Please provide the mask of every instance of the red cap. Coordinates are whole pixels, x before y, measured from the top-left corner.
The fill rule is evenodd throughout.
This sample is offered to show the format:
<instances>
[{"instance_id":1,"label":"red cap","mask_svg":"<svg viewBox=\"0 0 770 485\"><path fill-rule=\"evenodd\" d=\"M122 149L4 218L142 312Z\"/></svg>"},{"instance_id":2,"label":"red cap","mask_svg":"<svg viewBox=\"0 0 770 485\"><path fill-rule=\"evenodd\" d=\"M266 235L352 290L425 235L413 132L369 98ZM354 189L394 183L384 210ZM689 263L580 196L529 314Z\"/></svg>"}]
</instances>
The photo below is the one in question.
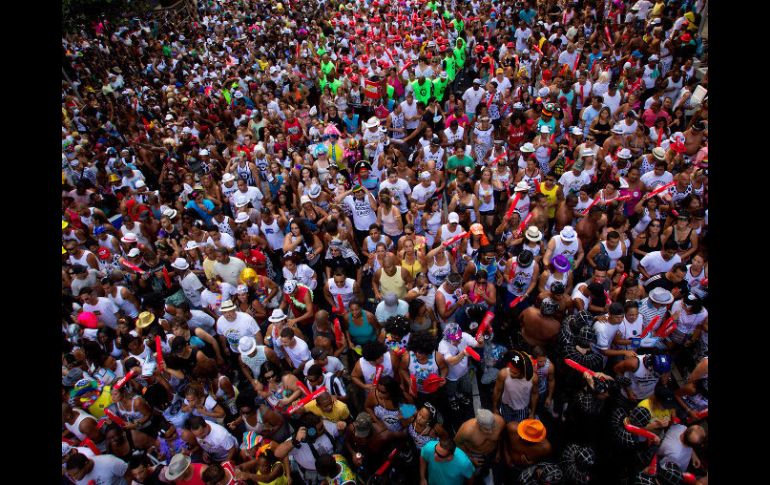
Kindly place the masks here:
<instances>
[{"instance_id":1,"label":"red cap","mask_svg":"<svg viewBox=\"0 0 770 485\"><path fill-rule=\"evenodd\" d=\"M379 16L375 16L369 21L372 23L380 23L381 20Z\"/></svg>"},{"instance_id":2,"label":"red cap","mask_svg":"<svg viewBox=\"0 0 770 485\"><path fill-rule=\"evenodd\" d=\"M369 60L369 56L365 54L360 56L360 60L364 63L368 63Z\"/></svg>"},{"instance_id":3,"label":"red cap","mask_svg":"<svg viewBox=\"0 0 770 485\"><path fill-rule=\"evenodd\" d=\"M691 35L688 33L684 33L680 38L681 41L684 42L690 42L692 39Z\"/></svg>"},{"instance_id":4,"label":"red cap","mask_svg":"<svg viewBox=\"0 0 770 485\"><path fill-rule=\"evenodd\" d=\"M495 47L490 45L489 47L488 45L487 52L489 53L493 53L495 51Z\"/></svg>"},{"instance_id":5,"label":"red cap","mask_svg":"<svg viewBox=\"0 0 770 485\"><path fill-rule=\"evenodd\" d=\"M441 44L439 48L439 52L443 52L447 51L447 45L445 44Z\"/></svg>"},{"instance_id":6,"label":"red cap","mask_svg":"<svg viewBox=\"0 0 770 485\"><path fill-rule=\"evenodd\" d=\"M357 84L359 83L359 76L355 74L354 74L349 77L351 78L349 78L352 83Z\"/></svg>"},{"instance_id":7,"label":"red cap","mask_svg":"<svg viewBox=\"0 0 770 485\"><path fill-rule=\"evenodd\" d=\"M352 72L352 68L348 67L346 67L345 69L344 67L344 72L346 75L350 75Z\"/></svg>"},{"instance_id":8,"label":"red cap","mask_svg":"<svg viewBox=\"0 0 770 485\"><path fill-rule=\"evenodd\" d=\"M484 47L481 45L477 45L474 50L476 51L474 52L480 53L484 51Z\"/></svg>"},{"instance_id":9,"label":"red cap","mask_svg":"<svg viewBox=\"0 0 770 485\"><path fill-rule=\"evenodd\" d=\"M111 253L109 249L105 247L99 247L97 253L99 258L103 260L109 259L111 255Z\"/></svg>"},{"instance_id":10,"label":"red cap","mask_svg":"<svg viewBox=\"0 0 770 485\"><path fill-rule=\"evenodd\" d=\"M336 18L340 18L341 17L341 13L340 12L336 12L335 15Z\"/></svg>"},{"instance_id":11,"label":"red cap","mask_svg":"<svg viewBox=\"0 0 770 485\"><path fill-rule=\"evenodd\" d=\"M506 45L507 48L511 49L515 48L515 46L514 42L508 42Z\"/></svg>"}]
</instances>

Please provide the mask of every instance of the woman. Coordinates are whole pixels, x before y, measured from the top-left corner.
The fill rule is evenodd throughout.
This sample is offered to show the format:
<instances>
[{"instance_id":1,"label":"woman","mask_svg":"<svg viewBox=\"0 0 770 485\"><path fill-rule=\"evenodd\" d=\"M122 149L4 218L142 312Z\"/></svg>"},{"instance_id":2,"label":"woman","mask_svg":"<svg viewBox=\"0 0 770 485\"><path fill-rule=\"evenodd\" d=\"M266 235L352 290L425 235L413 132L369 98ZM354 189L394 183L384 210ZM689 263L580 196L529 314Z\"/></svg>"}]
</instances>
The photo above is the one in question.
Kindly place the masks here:
<instances>
[{"instance_id":1,"label":"woman","mask_svg":"<svg viewBox=\"0 0 770 485\"><path fill-rule=\"evenodd\" d=\"M528 195L533 196L536 192L536 187L539 186L542 181L542 174L537 164L537 160L530 153L526 157L526 167L518 171L515 178L516 185L520 182L526 182L529 186Z\"/></svg>"},{"instance_id":2,"label":"woman","mask_svg":"<svg viewBox=\"0 0 770 485\"><path fill-rule=\"evenodd\" d=\"M564 255L560 254L551 259L551 262L545 270L541 273L538 283L539 292L550 292L552 285L556 282L561 283L565 289L565 294L569 295L572 291L573 277L569 260Z\"/></svg>"},{"instance_id":3,"label":"woman","mask_svg":"<svg viewBox=\"0 0 770 485\"><path fill-rule=\"evenodd\" d=\"M417 449L421 450L425 444L431 441L438 440L447 433L438 422L437 409L430 403L426 401L423 405L411 419L411 421L407 428L407 431Z\"/></svg>"},{"instance_id":4,"label":"woman","mask_svg":"<svg viewBox=\"0 0 770 485\"><path fill-rule=\"evenodd\" d=\"M670 137L671 131L667 125L667 121L665 117L660 117L656 119L654 126L650 128L649 138L652 142L652 148L661 146L662 142Z\"/></svg>"},{"instance_id":5,"label":"woman","mask_svg":"<svg viewBox=\"0 0 770 485\"><path fill-rule=\"evenodd\" d=\"M97 342L102 351L107 355L119 360L123 358L124 354L124 350L117 345L117 335L116 331L109 327L101 327L97 333Z\"/></svg>"},{"instance_id":6,"label":"woman","mask_svg":"<svg viewBox=\"0 0 770 485\"><path fill-rule=\"evenodd\" d=\"M415 398L418 406L430 399L437 403L442 402L444 394L441 390L444 384L439 384L438 389L428 382L428 377L435 376L445 378L448 372L448 366L442 354L437 351L438 343L435 336L425 332L411 333L406 353L401 356L399 368L401 379L401 384L404 394L408 394Z\"/></svg>"},{"instance_id":7,"label":"woman","mask_svg":"<svg viewBox=\"0 0 770 485\"><path fill-rule=\"evenodd\" d=\"M460 217L460 221L463 226L467 227L479 221L481 217L480 212L480 201L476 196L470 183L466 182L457 185L458 192L452 198L448 208L448 212L456 212Z\"/></svg>"},{"instance_id":8,"label":"woman","mask_svg":"<svg viewBox=\"0 0 770 485\"><path fill-rule=\"evenodd\" d=\"M299 214L300 218L310 220L317 226L319 225L320 221L327 217L329 215L320 207L316 206L308 195L302 195L300 202L301 204ZM321 188L314 184L309 190L313 191L313 187L318 187L319 193Z\"/></svg>"},{"instance_id":9,"label":"woman","mask_svg":"<svg viewBox=\"0 0 770 485\"><path fill-rule=\"evenodd\" d=\"M471 303L483 305L487 308L494 308L496 304L496 288L493 282L488 281L488 275L486 270L482 269L475 273L471 280L465 283L463 287L463 293L467 294Z\"/></svg>"},{"instance_id":10,"label":"woman","mask_svg":"<svg viewBox=\"0 0 770 485\"><path fill-rule=\"evenodd\" d=\"M641 301L646 296L646 292L635 275L628 275L622 286L617 287L612 290L610 294L611 300L623 303L630 301Z\"/></svg>"},{"instance_id":11,"label":"woman","mask_svg":"<svg viewBox=\"0 0 770 485\"><path fill-rule=\"evenodd\" d=\"M163 420L161 416L154 414L153 410L143 397L136 395L131 395L129 390L125 387L119 388L112 387L110 392L115 414L126 422L126 424L123 429L131 433L132 442L136 448L145 449L149 448L154 442Z\"/></svg>"},{"instance_id":12,"label":"woman","mask_svg":"<svg viewBox=\"0 0 770 485\"><path fill-rule=\"evenodd\" d=\"M317 235L313 234L305 224L304 221L295 219L290 224L290 232L285 235L283 249L284 253L292 253L297 256L299 261L313 267L320 260L323 248L323 244Z\"/></svg>"},{"instance_id":13,"label":"woman","mask_svg":"<svg viewBox=\"0 0 770 485\"><path fill-rule=\"evenodd\" d=\"M422 272L423 268L423 255L415 249L415 244L413 240L404 238L402 239L403 245L403 249L398 254L401 261L401 267L414 278L417 274Z\"/></svg>"},{"instance_id":14,"label":"woman","mask_svg":"<svg viewBox=\"0 0 770 485\"><path fill-rule=\"evenodd\" d=\"M691 256L698 250L699 244L699 240L698 235L690 225L690 217L685 211L681 211L677 217L676 223L665 229L661 236L661 240L664 245L670 237L678 244L677 252L683 263L689 262Z\"/></svg>"},{"instance_id":15,"label":"woman","mask_svg":"<svg viewBox=\"0 0 770 485\"><path fill-rule=\"evenodd\" d=\"M410 309L415 305L414 311L410 310L410 314L413 319L417 318L421 322L413 322L417 325L427 328L428 320L435 323L437 320L434 312L436 288L429 280L426 273L422 272L416 274L413 285L404 298L410 305ZM412 303L417 301L422 301L427 308L423 309L417 304Z\"/></svg>"},{"instance_id":16,"label":"woman","mask_svg":"<svg viewBox=\"0 0 770 485\"><path fill-rule=\"evenodd\" d=\"M359 347L369 342L376 340L380 330L380 325L375 316L370 312L363 309L361 304L355 297L349 304L350 311L344 316L343 323L343 328L348 344L352 348Z\"/></svg>"},{"instance_id":17,"label":"woman","mask_svg":"<svg viewBox=\"0 0 770 485\"><path fill-rule=\"evenodd\" d=\"M636 225L632 228L631 235L635 238L646 230L648 225L653 221L661 222L661 228L666 216L658 210L660 202L657 196L649 198L645 197L638 202L634 208L635 214L640 215L640 217Z\"/></svg>"},{"instance_id":18,"label":"woman","mask_svg":"<svg viewBox=\"0 0 770 485\"><path fill-rule=\"evenodd\" d=\"M650 252L660 251L663 246L663 241L661 237L661 233L662 221L656 220L649 223L645 230L636 237L632 246L632 253L631 270L638 271L639 261Z\"/></svg>"},{"instance_id":19,"label":"woman","mask_svg":"<svg viewBox=\"0 0 770 485\"><path fill-rule=\"evenodd\" d=\"M236 471L236 478L239 480L249 480L261 485L288 485L288 474L285 466L282 460L278 459L269 445L263 445L258 448L254 462L246 463L240 466ZM256 463L252 467L251 463ZM254 473L249 472L253 469Z\"/></svg>"},{"instance_id":20,"label":"woman","mask_svg":"<svg viewBox=\"0 0 770 485\"><path fill-rule=\"evenodd\" d=\"M298 259L295 253L284 255L283 261L284 263L282 271L284 280L288 280L291 279L296 280L301 284L308 287L312 290L315 290L317 286L317 274L309 266L303 263L298 263Z\"/></svg>"},{"instance_id":21,"label":"woman","mask_svg":"<svg viewBox=\"0 0 770 485\"><path fill-rule=\"evenodd\" d=\"M494 168L484 167L481 173L480 180L476 182L475 189L475 195L480 202L479 211L481 222L488 227L492 227L495 216L495 191L501 192L503 188L502 184L499 180L495 181L493 177Z\"/></svg>"},{"instance_id":22,"label":"woman","mask_svg":"<svg viewBox=\"0 0 770 485\"><path fill-rule=\"evenodd\" d=\"M640 179L641 173L639 168L632 165L628 170L627 175L624 177L619 177L620 185L619 193L621 197L628 196L628 200L624 202L624 215L631 218L635 213L635 208L638 202L642 199L644 192L644 184Z\"/></svg>"},{"instance_id":23,"label":"woman","mask_svg":"<svg viewBox=\"0 0 770 485\"><path fill-rule=\"evenodd\" d=\"M435 242L435 238L439 228L445 222L443 219L443 214L440 208L440 202L438 198L434 197L426 202L425 208L420 218L420 225L422 226L426 240L427 247L432 247Z\"/></svg>"},{"instance_id":24,"label":"woman","mask_svg":"<svg viewBox=\"0 0 770 485\"><path fill-rule=\"evenodd\" d=\"M597 145L602 146L608 137L611 136L611 129L613 124L609 107L605 106L601 108L598 116L593 120L589 128L589 133L595 137Z\"/></svg>"},{"instance_id":25,"label":"woman","mask_svg":"<svg viewBox=\"0 0 770 485\"><path fill-rule=\"evenodd\" d=\"M395 247L391 239L386 235L382 235L381 226L374 223L369 229L368 234L364 239L361 249L363 256L368 259L375 253L377 252L377 248L381 243L385 247L386 251ZM379 268L375 268L375 270Z\"/></svg>"},{"instance_id":26,"label":"woman","mask_svg":"<svg viewBox=\"0 0 770 485\"><path fill-rule=\"evenodd\" d=\"M400 406L404 401L404 397L399 384L392 376L382 376L372 392L368 394L365 404L365 409L367 413L371 415L373 421L380 423L387 429L392 432L400 432L404 431L404 426L402 422L403 417L400 410Z\"/></svg>"},{"instance_id":27,"label":"woman","mask_svg":"<svg viewBox=\"0 0 770 485\"><path fill-rule=\"evenodd\" d=\"M648 128L639 122L636 131L632 134L627 136L626 143L626 147L631 151L633 161L643 155L644 150L650 143L648 135L647 137Z\"/></svg>"},{"instance_id":28,"label":"woman","mask_svg":"<svg viewBox=\"0 0 770 485\"><path fill-rule=\"evenodd\" d=\"M398 243L398 239L403 235L403 223L400 210L397 206L393 204L393 199L390 190L383 188L378 195L380 202L376 212L377 216L377 224L383 227L383 232L393 241L394 245Z\"/></svg>"},{"instance_id":29,"label":"woman","mask_svg":"<svg viewBox=\"0 0 770 485\"><path fill-rule=\"evenodd\" d=\"M237 306L238 311L243 312L249 315L259 323L264 322L265 318L267 318L268 312L258 297L250 295L250 287L244 284L239 284L236 290L235 298L233 302Z\"/></svg>"},{"instance_id":30,"label":"woman","mask_svg":"<svg viewBox=\"0 0 770 485\"><path fill-rule=\"evenodd\" d=\"M206 359L197 364L193 372L193 376L204 386L204 390L218 402L226 412L228 417L234 416L237 412L235 404L235 399L239 393L237 388L235 388L228 376L219 371L215 363L212 359Z\"/></svg>"},{"instance_id":31,"label":"woman","mask_svg":"<svg viewBox=\"0 0 770 485\"><path fill-rule=\"evenodd\" d=\"M287 421L282 415L271 409L263 398L250 391L245 391L237 397L235 402L238 413L238 417L226 426L233 432L241 423L244 426L246 433L253 432L267 439L279 442L284 441L288 436L290 432Z\"/></svg>"},{"instance_id":32,"label":"woman","mask_svg":"<svg viewBox=\"0 0 770 485\"><path fill-rule=\"evenodd\" d=\"M315 154L316 159L313 163L312 167L316 172L321 186L325 186L329 175L329 169L331 165L330 161L328 159L328 149L324 144L315 145Z\"/></svg>"},{"instance_id":33,"label":"woman","mask_svg":"<svg viewBox=\"0 0 770 485\"><path fill-rule=\"evenodd\" d=\"M493 135L494 127L489 116L481 116L476 124L475 124L472 137L473 145L473 152L475 156L475 161L477 165L482 165L489 151L493 145Z\"/></svg>"},{"instance_id":34,"label":"woman","mask_svg":"<svg viewBox=\"0 0 770 485\"><path fill-rule=\"evenodd\" d=\"M691 291L707 286L708 274L708 266L705 257L701 254L695 254L692 258L690 263L687 267L687 271L685 275L685 279L687 282Z\"/></svg>"},{"instance_id":35,"label":"woman","mask_svg":"<svg viewBox=\"0 0 770 485\"><path fill-rule=\"evenodd\" d=\"M202 417L206 420L219 424L223 424L226 413L224 408L209 394L205 392L202 385L198 383L192 383L187 388L185 392L185 399L182 407L182 411L193 415Z\"/></svg>"},{"instance_id":36,"label":"woman","mask_svg":"<svg viewBox=\"0 0 770 485\"><path fill-rule=\"evenodd\" d=\"M427 277L430 283L436 287L442 285L447 276L451 273L457 271L454 254L453 256L446 248L443 244L437 247L426 254L425 258L427 270Z\"/></svg>"},{"instance_id":37,"label":"woman","mask_svg":"<svg viewBox=\"0 0 770 485\"><path fill-rule=\"evenodd\" d=\"M171 329L175 338L180 338L187 342L194 348L203 352L207 357L215 359L217 365L224 365L224 360L221 353L219 342L202 328L197 327L190 329L187 321L182 318L175 318L171 320Z\"/></svg>"},{"instance_id":38,"label":"woman","mask_svg":"<svg viewBox=\"0 0 770 485\"><path fill-rule=\"evenodd\" d=\"M220 187L219 185L210 174L204 174L201 178L201 185L203 186L205 194L205 198L211 200L217 207L221 207L223 199Z\"/></svg>"},{"instance_id":39,"label":"woman","mask_svg":"<svg viewBox=\"0 0 770 485\"><path fill-rule=\"evenodd\" d=\"M639 312L639 303L634 300L629 300L624 303L624 317L618 328L612 343L613 348L621 350L637 350L639 340L632 340L640 338L644 325L644 318Z\"/></svg>"},{"instance_id":40,"label":"woman","mask_svg":"<svg viewBox=\"0 0 770 485\"><path fill-rule=\"evenodd\" d=\"M493 412L503 417L506 422L515 421L519 422L528 418L534 418L534 407L531 400L539 396L538 387L538 377L535 371L531 357L526 353L515 350L509 350L503 359L506 364L498 373L493 393Z\"/></svg>"},{"instance_id":41,"label":"woman","mask_svg":"<svg viewBox=\"0 0 770 485\"><path fill-rule=\"evenodd\" d=\"M288 408L292 403L300 398L303 394L297 384L298 380L294 375L288 372L282 375L281 367L272 362L266 362L263 367L262 372L257 379L261 387L257 391L260 397L264 399L269 407L273 410L279 413L285 413Z\"/></svg>"}]
</instances>

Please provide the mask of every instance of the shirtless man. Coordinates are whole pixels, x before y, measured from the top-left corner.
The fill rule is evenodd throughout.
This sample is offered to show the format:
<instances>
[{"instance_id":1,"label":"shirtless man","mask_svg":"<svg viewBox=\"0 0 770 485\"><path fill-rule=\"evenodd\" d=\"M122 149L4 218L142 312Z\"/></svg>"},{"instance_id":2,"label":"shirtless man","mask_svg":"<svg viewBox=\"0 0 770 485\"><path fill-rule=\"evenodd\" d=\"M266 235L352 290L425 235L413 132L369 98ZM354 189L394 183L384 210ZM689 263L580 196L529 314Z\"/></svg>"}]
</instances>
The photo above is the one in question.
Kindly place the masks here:
<instances>
[{"instance_id":1,"label":"shirtless man","mask_svg":"<svg viewBox=\"0 0 770 485\"><path fill-rule=\"evenodd\" d=\"M476 468L475 476L485 477L491 465L499 462L501 457L499 444L506 426L502 416L493 414L490 410L480 408L476 412L476 417L464 422L458 430L454 438L456 443L468 456Z\"/></svg>"},{"instance_id":2,"label":"shirtless man","mask_svg":"<svg viewBox=\"0 0 770 485\"><path fill-rule=\"evenodd\" d=\"M508 442L503 448L506 465L523 468L537 463L552 453L551 443L546 439L546 429L541 421L534 419L526 419L520 422L511 422L506 425L506 429Z\"/></svg>"},{"instance_id":3,"label":"shirtless man","mask_svg":"<svg viewBox=\"0 0 770 485\"><path fill-rule=\"evenodd\" d=\"M685 137L685 154L689 157L694 157L702 146L705 136L705 124L701 121L694 123L692 127L683 133Z\"/></svg>"},{"instance_id":4,"label":"shirtless man","mask_svg":"<svg viewBox=\"0 0 770 485\"><path fill-rule=\"evenodd\" d=\"M555 231L559 232L566 226L572 224L574 214L574 210L578 203L578 198L573 194L568 194L565 199L561 201L556 210L555 215Z\"/></svg>"},{"instance_id":5,"label":"shirtless man","mask_svg":"<svg viewBox=\"0 0 770 485\"><path fill-rule=\"evenodd\" d=\"M548 233L549 223L548 210L548 200L546 196L538 192L532 199L532 202L530 214L532 214L529 225L535 225L544 235Z\"/></svg>"},{"instance_id":6,"label":"shirtless man","mask_svg":"<svg viewBox=\"0 0 770 485\"><path fill-rule=\"evenodd\" d=\"M558 305L558 309L554 313L553 317L561 323L566 315L571 315L574 307L574 303L567 293L564 285L560 282L554 282L551 286L551 290L539 292L536 300L536 304L539 305L546 299L550 298L552 300Z\"/></svg>"},{"instance_id":7,"label":"shirtless man","mask_svg":"<svg viewBox=\"0 0 770 485\"><path fill-rule=\"evenodd\" d=\"M531 306L525 309L519 316L522 337L530 346L546 346L553 341L559 332L561 326L560 321L554 318L555 313L559 309L559 305L552 299L546 297L541 304L539 310L536 306Z\"/></svg>"},{"instance_id":8,"label":"shirtless man","mask_svg":"<svg viewBox=\"0 0 770 485\"><path fill-rule=\"evenodd\" d=\"M593 248L599 239L599 236L607 223L607 218L602 208L596 205L589 210L589 214L578 222L575 228L582 248Z\"/></svg>"}]
</instances>

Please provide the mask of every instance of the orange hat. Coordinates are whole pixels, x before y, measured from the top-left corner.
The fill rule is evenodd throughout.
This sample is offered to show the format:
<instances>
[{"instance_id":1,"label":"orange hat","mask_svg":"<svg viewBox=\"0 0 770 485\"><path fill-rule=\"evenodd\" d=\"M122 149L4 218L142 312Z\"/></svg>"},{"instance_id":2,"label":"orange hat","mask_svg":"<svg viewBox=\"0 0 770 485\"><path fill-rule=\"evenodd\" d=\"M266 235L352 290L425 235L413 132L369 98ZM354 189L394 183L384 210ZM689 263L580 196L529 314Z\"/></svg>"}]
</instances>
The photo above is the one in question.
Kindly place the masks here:
<instances>
[{"instance_id":1,"label":"orange hat","mask_svg":"<svg viewBox=\"0 0 770 485\"><path fill-rule=\"evenodd\" d=\"M483 227L481 223L475 223L470 226L470 230L471 234L475 235L480 236L480 242L483 247L489 244L488 238L487 238Z\"/></svg>"},{"instance_id":2,"label":"orange hat","mask_svg":"<svg viewBox=\"0 0 770 485\"><path fill-rule=\"evenodd\" d=\"M543 441L546 436L546 429L541 421L534 419L525 419L518 424L517 430L518 434L523 440L535 443Z\"/></svg>"}]
</instances>

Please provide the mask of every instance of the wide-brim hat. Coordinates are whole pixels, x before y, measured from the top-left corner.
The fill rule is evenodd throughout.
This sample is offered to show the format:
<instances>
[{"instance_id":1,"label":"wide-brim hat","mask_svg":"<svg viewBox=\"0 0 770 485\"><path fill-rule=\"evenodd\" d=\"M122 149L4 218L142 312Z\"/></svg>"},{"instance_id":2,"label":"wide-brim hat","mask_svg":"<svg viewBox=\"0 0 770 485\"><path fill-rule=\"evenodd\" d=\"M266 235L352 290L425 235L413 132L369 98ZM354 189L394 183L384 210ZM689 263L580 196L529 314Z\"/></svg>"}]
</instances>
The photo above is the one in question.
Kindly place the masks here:
<instances>
[{"instance_id":1,"label":"wide-brim hat","mask_svg":"<svg viewBox=\"0 0 770 485\"><path fill-rule=\"evenodd\" d=\"M546 437L547 432L545 427L541 421L534 419L525 419L518 424L517 431L519 437L526 441L536 443L543 441Z\"/></svg>"},{"instance_id":2,"label":"wide-brim hat","mask_svg":"<svg viewBox=\"0 0 770 485\"><path fill-rule=\"evenodd\" d=\"M140 313L136 321L136 328L142 329L147 327L155 321L155 315L148 311Z\"/></svg>"},{"instance_id":3,"label":"wide-brim hat","mask_svg":"<svg viewBox=\"0 0 770 485\"><path fill-rule=\"evenodd\" d=\"M174 455L169 464L164 471L164 476L166 480L175 481L185 474L191 463L191 458L188 456L180 453L175 455Z\"/></svg>"}]
</instances>

